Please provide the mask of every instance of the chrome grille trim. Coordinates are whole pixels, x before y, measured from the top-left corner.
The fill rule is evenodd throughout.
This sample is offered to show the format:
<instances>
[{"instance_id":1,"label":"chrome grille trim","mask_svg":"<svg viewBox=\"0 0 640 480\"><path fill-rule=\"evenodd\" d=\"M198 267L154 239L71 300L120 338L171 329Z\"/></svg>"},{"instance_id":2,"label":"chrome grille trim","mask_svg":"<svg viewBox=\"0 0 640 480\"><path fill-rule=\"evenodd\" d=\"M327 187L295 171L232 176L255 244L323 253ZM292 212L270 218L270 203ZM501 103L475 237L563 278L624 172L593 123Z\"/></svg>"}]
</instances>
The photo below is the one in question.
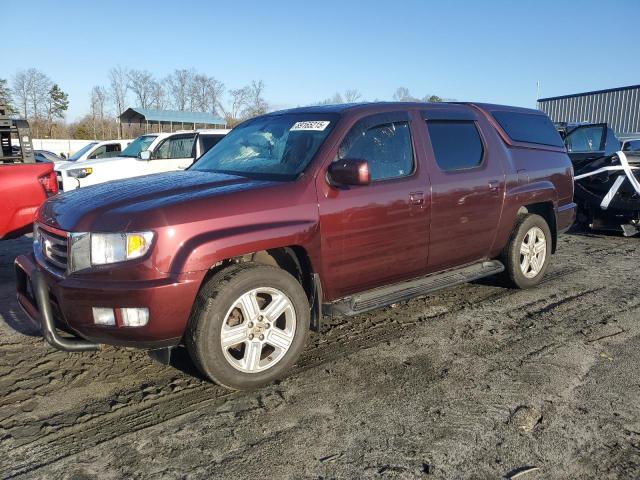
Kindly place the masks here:
<instances>
[{"instance_id":1,"label":"chrome grille trim","mask_svg":"<svg viewBox=\"0 0 640 480\"><path fill-rule=\"evenodd\" d=\"M69 248L68 233L58 230L54 232L50 227L39 224L37 226L37 237L36 241L37 245L34 245L40 254L39 257L51 266L61 271L55 272L60 275L66 272L68 264L68 252Z\"/></svg>"}]
</instances>

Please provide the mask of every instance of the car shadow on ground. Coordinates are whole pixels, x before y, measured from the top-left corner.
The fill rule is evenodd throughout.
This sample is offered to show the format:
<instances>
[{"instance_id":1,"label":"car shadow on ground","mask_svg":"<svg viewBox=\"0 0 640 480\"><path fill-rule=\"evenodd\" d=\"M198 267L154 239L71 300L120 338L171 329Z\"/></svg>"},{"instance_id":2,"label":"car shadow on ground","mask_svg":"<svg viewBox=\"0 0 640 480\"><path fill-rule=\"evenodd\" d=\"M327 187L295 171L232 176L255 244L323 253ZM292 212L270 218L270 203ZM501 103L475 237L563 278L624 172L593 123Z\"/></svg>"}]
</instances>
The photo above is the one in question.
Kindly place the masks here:
<instances>
[{"instance_id":1,"label":"car shadow on ground","mask_svg":"<svg viewBox=\"0 0 640 480\"><path fill-rule=\"evenodd\" d=\"M210 382L197 368L192 361L187 349L183 346L179 346L172 349L170 359L168 365L188 375L199 379L206 382ZM149 355L155 362L165 363L156 358L150 350Z\"/></svg>"},{"instance_id":2,"label":"car shadow on ground","mask_svg":"<svg viewBox=\"0 0 640 480\"><path fill-rule=\"evenodd\" d=\"M4 321L5 324L15 331L26 336L34 337L41 336L41 328L38 322L35 321L28 317L18 304L17 300L13 299L6 303L0 304L0 319Z\"/></svg>"}]
</instances>

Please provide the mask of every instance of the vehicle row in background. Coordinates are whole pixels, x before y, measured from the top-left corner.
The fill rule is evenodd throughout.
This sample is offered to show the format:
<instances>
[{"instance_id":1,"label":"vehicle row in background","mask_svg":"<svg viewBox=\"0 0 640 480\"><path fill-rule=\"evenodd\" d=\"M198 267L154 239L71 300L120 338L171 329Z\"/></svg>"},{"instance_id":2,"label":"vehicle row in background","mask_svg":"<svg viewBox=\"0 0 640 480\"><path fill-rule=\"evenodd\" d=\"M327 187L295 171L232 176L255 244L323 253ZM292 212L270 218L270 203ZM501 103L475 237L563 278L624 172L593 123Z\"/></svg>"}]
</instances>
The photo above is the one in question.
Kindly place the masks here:
<instances>
[{"instance_id":1,"label":"vehicle row in background","mask_svg":"<svg viewBox=\"0 0 640 480\"><path fill-rule=\"evenodd\" d=\"M575 177L575 200L579 207L578 222L596 230L622 231L625 236L632 236L640 233L640 139L630 138L621 142L610 127L605 123L591 124L563 124L555 124L563 138L574 167Z\"/></svg>"},{"instance_id":2,"label":"vehicle row in background","mask_svg":"<svg viewBox=\"0 0 640 480\"><path fill-rule=\"evenodd\" d=\"M0 104L0 239L15 237L31 230L34 217L38 208L48 197L57 194L58 188L52 163L37 163L33 152L29 127L27 120L11 119L5 106ZM12 140L19 144L19 148L13 148Z\"/></svg>"},{"instance_id":3,"label":"vehicle row in background","mask_svg":"<svg viewBox=\"0 0 640 480\"><path fill-rule=\"evenodd\" d=\"M79 164L77 160L68 162L55 166L60 190L67 191L108 181L140 176L156 173L187 169L193 161L214 146L229 130L218 129L212 130L181 131L172 133L145 134L135 139L121 152L109 157L102 157L84 160ZM100 146L96 145L94 149Z\"/></svg>"}]
</instances>

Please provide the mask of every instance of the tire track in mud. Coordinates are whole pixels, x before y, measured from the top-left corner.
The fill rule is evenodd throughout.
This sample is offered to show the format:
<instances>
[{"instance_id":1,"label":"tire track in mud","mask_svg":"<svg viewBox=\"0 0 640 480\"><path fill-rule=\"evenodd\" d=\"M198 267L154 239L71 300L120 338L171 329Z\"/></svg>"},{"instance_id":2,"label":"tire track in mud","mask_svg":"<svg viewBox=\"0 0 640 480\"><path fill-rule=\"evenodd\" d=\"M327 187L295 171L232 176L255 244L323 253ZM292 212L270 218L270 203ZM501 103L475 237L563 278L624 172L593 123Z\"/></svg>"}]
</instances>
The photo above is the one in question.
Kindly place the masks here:
<instances>
[{"instance_id":1,"label":"tire track in mud","mask_svg":"<svg viewBox=\"0 0 640 480\"><path fill-rule=\"evenodd\" d=\"M5 455L0 458L0 471L9 478L35 471L58 460L117 437L165 422L205 407L213 407L238 397L245 397L257 394L227 391L187 375L182 376L170 367L157 367L145 367L152 377L148 383L121 390L94 403L85 403L55 415L39 418L31 418L21 424L0 421L0 448L10 447L12 456ZM413 329L430 321L436 321L467 310L508 319L513 310L511 303L522 304L517 310L532 318L548 315L556 310L579 304L583 296L591 294L595 299L600 291L586 286L563 291L566 277L578 277L585 268L575 266L574 258L566 258L548 273L543 289L525 292L498 288L489 281L480 281L473 285L464 285L387 309L345 319L328 319L325 333L311 337L303 357L291 374L295 375L353 353L408 334ZM62 367L69 371L69 377L60 380L56 388L64 388L69 382L73 385L73 376L91 376L110 363L102 361L100 355L83 355L71 364L65 357ZM145 362L152 363L145 355L136 354L131 363L124 365L130 370L144 370ZM58 359L55 354L47 354L43 362L41 350L31 352L29 357L39 362L39 368ZM31 429L31 434L20 438L11 437L17 427ZM36 369L25 372L27 379L36 381L44 372ZM10 342L0 347L18 351L24 344ZM110 352L113 363L122 363L126 355ZM622 244L606 251L628 251L628 244ZM481 334L484 325L472 325L471 330ZM581 249L591 245L588 240L579 239ZM516 333L519 316L510 318L516 325L511 329ZM594 306L589 303L579 310L587 312ZM103 377L86 381L98 381L111 378L108 374ZM0 373L10 366L9 362L0 366ZM509 296L513 302L501 302ZM563 300L564 293L572 298ZM565 257L576 257L571 252ZM575 250L576 245L565 246Z\"/></svg>"},{"instance_id":2,"label":"tire track in mud","mask_svg":"<svg viewBox=\"0 0 640 480\"><path fill-rule=\"evenodd\" d=\"M87 405L49 417L34 419L30 425L20 424L32 434L22 440L11 438L11 432L18 424L6 424L4 444L12 443L12 457L0 459L0 469L10 478L34 471L63 458L112 439L124 433L131 433L181 416L207 406L214 407L236 397L255 394L239 392L230 392L196 378L184 379L178 389L170 387L176 380L174 371L173 380L153 378L153 382L163 382L152 394L140 397L139 390L123 391L98 403ZM462 286L391 308L346 319L329 320L329 329L324 334L312 336L302 358L290 374L297 375L350 354L405 335L420 325L468 310L482 310L522 291L500 288L480 284ZM558 268L548 274L547 282L552 282L576 272L571 268ZM423 312L416 317L416 310Z\"/></svg>"}]
</instances>

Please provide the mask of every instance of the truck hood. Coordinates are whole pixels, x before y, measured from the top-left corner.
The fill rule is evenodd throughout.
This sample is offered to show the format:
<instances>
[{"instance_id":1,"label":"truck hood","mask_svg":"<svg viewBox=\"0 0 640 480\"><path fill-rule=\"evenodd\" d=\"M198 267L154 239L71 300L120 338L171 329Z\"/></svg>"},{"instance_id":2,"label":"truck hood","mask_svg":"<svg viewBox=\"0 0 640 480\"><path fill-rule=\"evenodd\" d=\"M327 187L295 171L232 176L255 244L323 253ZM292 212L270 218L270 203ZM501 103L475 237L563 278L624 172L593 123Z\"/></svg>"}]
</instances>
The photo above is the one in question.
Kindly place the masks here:
<instances>
[{"instance_id":1,"label":"truck hood","mask_svg":"<svg viewBox=\"0 0 640 480\"><path fill-rule=\"evenodd\" d=\"M115 165L122 163L134 161L138 161L138 159L130 157L110 157L108 158L94 159L90 160L86 160L68 161L64 163L56 164L55 171L63 171L72 170L78 168L94 167L101 165Z\"/></svg>"},{"instance_id":2,"label":"truck hood","mask_svg":"<svg viewBox=\"0 0 640 480\"><path fill-rule=\"evenodd\" d=\"M192 170L186 171L163 173L108 182L63 193L53 197L43 204L38 219L46 224L68 231L128 231L142 223L151 228L165 225L150 225L155 213L159 213L158 217L164 217L168 209L177 207L184 210L184 220L187 218L191 205L217 196L252 190L276 184L276 181L250 179L245 177Z\"/></svg>"}]
</instances>

